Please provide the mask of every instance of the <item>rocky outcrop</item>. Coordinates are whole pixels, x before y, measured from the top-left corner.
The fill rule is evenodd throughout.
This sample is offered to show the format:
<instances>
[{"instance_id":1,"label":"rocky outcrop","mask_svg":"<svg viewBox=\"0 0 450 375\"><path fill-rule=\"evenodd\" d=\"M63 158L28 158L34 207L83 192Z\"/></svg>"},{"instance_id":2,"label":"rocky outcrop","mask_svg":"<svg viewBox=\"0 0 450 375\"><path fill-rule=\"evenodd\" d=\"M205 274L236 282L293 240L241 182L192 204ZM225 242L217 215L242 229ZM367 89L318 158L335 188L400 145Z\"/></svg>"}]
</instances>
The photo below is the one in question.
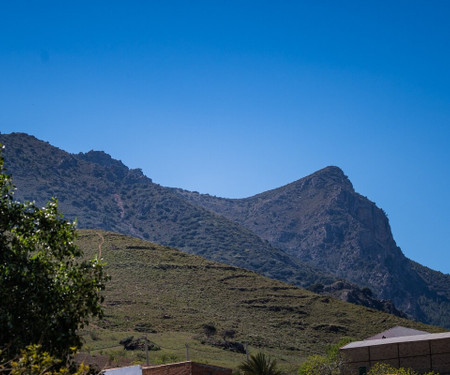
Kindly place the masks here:
<instances>
[{"instance_id":1,"label":"rocky outcrop","mask_svg":"<svg viewBox=\"0 0 450 375\"><path fill-rule=\"evenodd\" d=\"M375 298L372 291L368 288L361 288L356 285L345 280L340 280L328 285L315 284L308 288L312 291L325 295L328 295L339 299L348 302L364 306L389 313L403 318L407 318L406 314L397 309L391 300L385 299L380 300Z\"/></svg>"},{"instance_id":2,"label":"rocky outcrop","mask_svg":"<svg viewBox=\"0 0 450 375\"><path fill-rule=\"evenodd\" d=\"M350 181L340 168L331 166L283 187L262 193L249 198L230 200L184 191L177 192L196 204L239 223L294 257L336 277L346 279L362 287L369 287L379 298L393 301L398 308L418 320L450 326L450 311L443 313L442 306L448 306L450 298L450 285L440 289L440 293L436 293L420 272L414 268L396 244L385 212L365 197L355 192ZM439 318L431 312L434 308L440 310Z\"/></svg>"}]
</instances>

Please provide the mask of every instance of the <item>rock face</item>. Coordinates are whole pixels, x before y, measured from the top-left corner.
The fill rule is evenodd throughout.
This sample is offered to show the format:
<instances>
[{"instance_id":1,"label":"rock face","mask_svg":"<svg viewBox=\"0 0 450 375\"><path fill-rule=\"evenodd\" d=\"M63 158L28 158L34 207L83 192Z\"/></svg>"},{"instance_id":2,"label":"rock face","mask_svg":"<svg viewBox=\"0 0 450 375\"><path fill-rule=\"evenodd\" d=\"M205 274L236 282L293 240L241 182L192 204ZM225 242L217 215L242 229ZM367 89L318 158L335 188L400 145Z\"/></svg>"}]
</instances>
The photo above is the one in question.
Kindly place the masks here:
<instances>
[{"instance_id":1,"label":"rock face","mask_svg":"<svg viewBox=\"0 0 450 375\"><path fill-rule=\"evenodd\" d=\"M328 167L288 185L244 199L223 199L180 190L179 193L202 207L233 220L249 229L272 244L300 260L337 277L345 279L364 287L370 287L379 298L392 300L399 309L420 320L450 326L450 312L441 313L443 306L448 312L450 293L450 277L431 270L425 271L413 266L410 260L406 258L393 239L388 219L383 210L361 195L355 192L351 183L340 168ZM441 311L440 317L432 317L434 308ZM431 285L440 284L439 293ZM424 275L434 275L426 280Z\"/></svg>"},{"instance_id":2,"label":"rock face","mask_svg":"<svg viewBox=\"0 0 450 375\"><path fill-rule=\"evenodd\" d=\"M375 297L393 301L398 308L418 320L450 328L450 276L429 269L407 259L394 241L386 214L372 202L355 192L350 181L338 167L328 167L288 185L244 199L232 200L164 187L154 183L138 169L132 170L103 152L91 151L85 154L70 154L28 135L15 133L0 136L0 142L6 145L5 155L6 166L18 188L16 195L18 199L35 200L39 204L44 204L53 196L58 198L61 210L69 220L77 218L79 228L97 228L131 235L167 245L214 260L256 271L267 276L301 286L308 286L319 282L326 286L340 279L348 280L361 288L368 287L375 292Z\"/></svg>"}]
</instances>

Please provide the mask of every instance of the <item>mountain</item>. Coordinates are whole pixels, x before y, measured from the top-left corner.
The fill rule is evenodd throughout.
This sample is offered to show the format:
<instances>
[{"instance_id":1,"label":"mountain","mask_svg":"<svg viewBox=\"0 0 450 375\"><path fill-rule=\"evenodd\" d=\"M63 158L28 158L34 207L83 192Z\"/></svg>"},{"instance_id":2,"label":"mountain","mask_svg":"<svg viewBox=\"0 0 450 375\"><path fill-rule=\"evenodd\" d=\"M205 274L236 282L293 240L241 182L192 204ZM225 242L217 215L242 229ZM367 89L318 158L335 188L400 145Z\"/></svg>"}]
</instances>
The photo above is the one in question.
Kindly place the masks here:
<instances>
[{"instance_id":1,"label":"mountain","mask_svg":"<svg viewBox=\"0 0 450 375\"><path fill-rule=\"evenodd\" d=\"M422 321L450 327L450 276L423 267L406 258L394 241L386 214L372 202L365 197L355 192L349 178L338 167L328 167L288 185L244 199L224 199L181 190L177 190L180 195L186 197L193 203L236 222L292 256L339 278L343 278L362 286L369 287L381 298L392 299L396 306L410 315Z\"/></svg>"},{"instance_id":2,"label":"mountain","mask_svg":"<svg viewBox=\"0 0 450 375\"><path fill-rule=\"evenodd\" d=\"M326 345L335 343L344 336L362 339L397 325L433 332L439 329L364 307L343 302L333 298L319 295L276 280L270 279L250 271L220 263L128 236L96 230L79 230L77 243L89 258L97 254L100 244L101 256L106 263L106 271L111 277L105 292L105 318L93 324L84 334L91 352L119 356L119 341L130 336L139 337L145 335L163 350L152 353L151 359L162 357L164 353L176 354L176 360L183 360L185 353L185 344L189 345L191 359L204 361L233 368L245 359L242 343L249 343L251 352L260 350L277 357L279 363L290 373L296 373L300 363L308 355L324 352Z\"/></svg>"},{"instance_id":3,"label":"mountain","mask_svg":"<svg viewBox=\"0 0 450 375\"><path fill-rule=\"evenodd\" d=\"M405 257L395 243L385 213L374 204L354 191L350 181L338 167L329 167L293 183L246 199L230 200L161 186L154 183L138 169L132 170L103 152L93 151L83 154L70 154L24 133L0 134L0 142L6 146L4 153L6 165L17 187L16 198L31 200L43 205L53 196L58 197L60 208L68 219L77 219L79 228L98 228L135 236L228 264L245 268L298 286L329 285L342 278L357 284L361 290L368 287L380 298L393 300L396 305L411 316L424 322L450 327L450 277L416 264ZM346 294L363 296L360 292Z\"/></svg>"},{"instance_id":4,"label":"mountain","mask_svg":"<svg viewBox=\"0 0 450 375\"><path fill-rule=\"evenodd\" d=\"M68 220L77 220L78 228L97 228L134 236L177 248L218 261L256 271L267 276L298 285L309 285L317 281L332 282L331 277L302 262L271 245L249 230L233 221L193 204L173 190L154 183L138 169L128 169L122 162L113 159L104 152L94 151L77 154L70 154L36 138L22 133L0 134L0 143L5 145L4 155L7 172L12 174L14 183L17 188L14 199L23 200L34 200L38 205L43 205L53 197L58 199L60 209Z\"/></svg>"}]
</instances>

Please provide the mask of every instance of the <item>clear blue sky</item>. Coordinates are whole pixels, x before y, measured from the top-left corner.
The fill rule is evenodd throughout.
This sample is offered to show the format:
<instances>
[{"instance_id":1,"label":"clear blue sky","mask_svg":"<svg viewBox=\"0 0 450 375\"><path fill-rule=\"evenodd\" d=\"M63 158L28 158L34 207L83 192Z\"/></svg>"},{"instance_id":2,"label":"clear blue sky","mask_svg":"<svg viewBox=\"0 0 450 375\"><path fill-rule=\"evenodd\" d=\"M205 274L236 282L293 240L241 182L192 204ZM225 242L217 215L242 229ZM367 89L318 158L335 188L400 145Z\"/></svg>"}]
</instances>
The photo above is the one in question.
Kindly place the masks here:
<instances>
[{"instance_id":1,"label":"clear blue sky","mask_svg":"<svg viewBox=\"0 0 450 375\"><path fill-rule=\"evenodd\" d=\"M447 237L450 232L450 1L344 1L210 1L0 1L0 132L25 131L71 153L103 150L132 168L140 168L157 183L225 197L246 197L296 180L328 165L338 165L348 175L357 191L374 201L388 213L394 237L406 256L435 269L450 273L450 247Z\"/></svg>"}]
</instances>

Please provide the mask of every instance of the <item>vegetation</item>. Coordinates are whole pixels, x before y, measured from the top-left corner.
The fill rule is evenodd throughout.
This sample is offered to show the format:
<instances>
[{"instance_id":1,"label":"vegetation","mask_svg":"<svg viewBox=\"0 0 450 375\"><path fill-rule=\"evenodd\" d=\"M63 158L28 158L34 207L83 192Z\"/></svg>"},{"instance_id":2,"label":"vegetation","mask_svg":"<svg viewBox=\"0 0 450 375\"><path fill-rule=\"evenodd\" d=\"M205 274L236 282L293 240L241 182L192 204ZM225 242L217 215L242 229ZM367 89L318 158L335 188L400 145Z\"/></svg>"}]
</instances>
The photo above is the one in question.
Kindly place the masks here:
<instances>
[{"instance_id":1,"label":"vegetation","mask_svg":"<svg viewBox=\"0 0 450 375\"><path fill-rule=\"evenodd\" d=\"M106 278L103 271L103 266L99 259L81 260L82 252L75 244L75 224L64 221L58 210L56 201L52 201L43 208L39 208L33 203L21 203L13 200L13 186L10 177L5 174L3 160L0 154L0 338L0 342L3 350L0 355L3 360L14 358L24 348L31 344L40 344L43 350L59 358L65 358L71 347L81 346L81 340L77 330L87 323L88 317L102 317L101 298L99 291L103 289Z\"/></svg>"},{"instance_id":2,"label":"vegetation","mask_svg":"<svg viewBox=\"0 0 450 375\"><path fill-rule=\"evenodd\" d=\"M83 364L79 366L73 364L70 366L62 366L62 361L50 355L49 353L42 350L41 346L37 345L30 345L20 351L20 356L15 360L11 360L5 363L0 363L0 372L4 372L10 375L88 375L91 369Z\"/></svg>"},{"instance_id":3,"label":"vegetation","mask_svg":"<svg viewBox=\"0 0 450 375\"><path fill-rule=\"evenodd\" d=\"M240 369L244 375L281 375L282 373L277 367L277 363L275 359L272 359L261 352L260 352L255 355L251 355L248 361L243 362L239 367L239 371Z\"/></svg>"},{"instance_id":4,"label":"vegetation","mask_svg":"<svg viewBox=\"0 0 450 375\"><path fill-rule=\"evenodd\" d=\"M344 337L337 343L328 347L325 355L320 355L316 354L308 357L306 361L302 364L299 370L299 375L337 375L341 374L342 364L343 366L343 359L339 351L339 348L348 343L352 341L349 337Z\"/></svg>"},{"instance_id":5,"label":"vegetation","mask_svg":"<svg viewBox=\"0 0 450 375\"><path fill-rule=\"evenodd\" d=\"M399 375L419 375L419 373L410 368L396 368L385 363L376 363L375 365L371 367L367 374L368 375L390 375L394 374ZM421 374L422 375L438 375L434 372L429 372Z\"/></svg>"},{"instance_id":6,"label":"vegetation","mask_svg":"<svg viewBox=\"0 0 450 375\"><path fill-rule=\"evenodd\" d=\"M104 293L105 317L86 328L83 332L86 342L84 349L94 355L111 355L117 360L127 356L131 361L144 362L145 358L140 351L124 351L119 341L132 335L139 337L145 336L160 347L160 351L150 352L150 363L157 363L166 356L174 355L179 361L186 358L185 344L189 344L189 357L193 360L234 368L245 358L244 354L224 348L226 342L249 344L250 353L262 351L277 359L281 370L291 373L296 373L300 365L310 354L326 352L327 346L336 343L344 336L362 339L397 325L436 332L440 329L403 319L374 310L318 295L285 283L267 278L250 271L207 260L203 258L128 236L96 230L79 230L77 244L90 257L98 252L98 245L102 243L102 256L107 264L106 269L111 278ZM224 346L214 346L220 342Z\"/></svg>"},{"instance_id":7,"label":"vegetation","mask_svg":"<svg viewBox=\"0 0 450 375\"><path fill-rule=\"evenodd\" d=\"M450 310L450 296L449 288L450 284L450 275L435 271L422 265L410 260L409 262L412 267L427 284L432 292L439 297L432 299L429 298L425 295L419 297L420 308L426 316L429 316L434 325L450 328L447 316ZM443 301L441 296L445 296L449 297Z\"/></svg>"}]
</instances>

